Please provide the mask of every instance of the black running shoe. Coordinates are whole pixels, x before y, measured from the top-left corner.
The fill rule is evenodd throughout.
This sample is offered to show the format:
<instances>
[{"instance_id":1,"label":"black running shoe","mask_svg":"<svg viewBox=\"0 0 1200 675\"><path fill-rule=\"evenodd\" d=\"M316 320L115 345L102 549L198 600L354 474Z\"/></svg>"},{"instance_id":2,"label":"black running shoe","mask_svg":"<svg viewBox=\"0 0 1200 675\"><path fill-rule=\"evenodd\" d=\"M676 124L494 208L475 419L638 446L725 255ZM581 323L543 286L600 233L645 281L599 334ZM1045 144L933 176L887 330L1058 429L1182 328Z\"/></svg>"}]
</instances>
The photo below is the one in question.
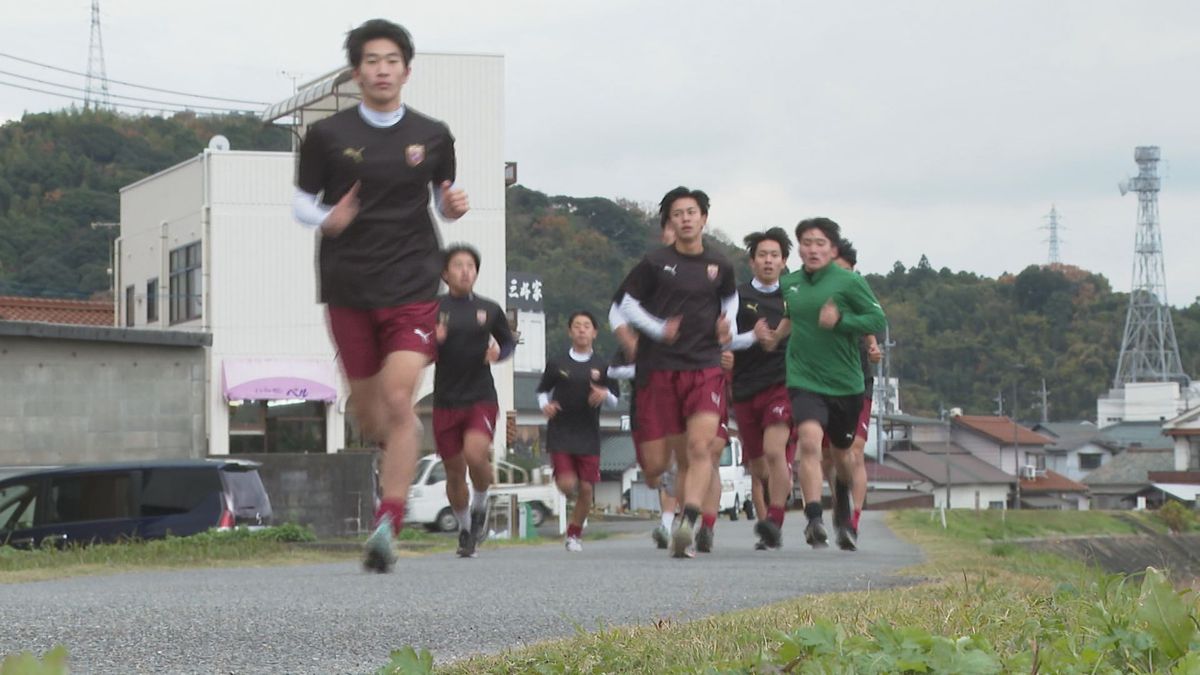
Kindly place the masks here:
<instances>
[{"instance_id":1,"label":"black running shoe","mask_svg":"<svg viewBox=\"0 0 1200 675\"><path fill-rule=\"evenodd\" d=\"M857 546L856 544L857 536L852 527L839 525L835 527L835 534L837 543L840 549L846 551L857 551Z\"/></svg>"},{"instance_id":2,"label":"black running shoe","mask_svg":"<svg viewBox=\"0 0 1200 675\"><path fill-rule=\"evenodd\" d=\"M775 523L768 519L760 519L756 522L755 531L764 546L763 550L780 548L782 536L780 527Z\"/></svg>"},{"instance_id":3,"label":"black running shoe","mask_svg":"<svg viewBox=\"0 0 1200 675\"><path fill-rule=\"evenodd\" d=\"M822 520L818 517L809 521L805 529L806 542L815 549L825 548L828 547L828 536Z\"/></svg>"},{"instance_id":4,"label":"black running shoe","mask_svg":"<svg viewBox=\"0 0 1200 675\"><path fill-rule=\"evenodd\" d=\"M710 553L712 552L714 533L712 528L703 526L697 530L695 537L695 547L697 552Z\"/></svg>"},{"instance_id":5,"label":"black running shoe","mask_svg":"<svg viewBox=\"0 0 1200 675\"><path fill-rule=\"evenodd\" d=\"M470 534L473 540L473 549L477 547L487 539L487 532L486 528L487 522L487 514L486 509L472 509L470 515L471 519L470 526Z\"/></svg>"},{"instance_id":6,"label":"black running shoe","mask_svg":"<svg viewBox=\"0 0 1200 675\"><path fill-rule=\"evenodd\" d=\"M476 557L476 544L475 539L469 530L463 529L459 532L457 555L464 558L471 558Z\"/></svg>"}]
</instances>

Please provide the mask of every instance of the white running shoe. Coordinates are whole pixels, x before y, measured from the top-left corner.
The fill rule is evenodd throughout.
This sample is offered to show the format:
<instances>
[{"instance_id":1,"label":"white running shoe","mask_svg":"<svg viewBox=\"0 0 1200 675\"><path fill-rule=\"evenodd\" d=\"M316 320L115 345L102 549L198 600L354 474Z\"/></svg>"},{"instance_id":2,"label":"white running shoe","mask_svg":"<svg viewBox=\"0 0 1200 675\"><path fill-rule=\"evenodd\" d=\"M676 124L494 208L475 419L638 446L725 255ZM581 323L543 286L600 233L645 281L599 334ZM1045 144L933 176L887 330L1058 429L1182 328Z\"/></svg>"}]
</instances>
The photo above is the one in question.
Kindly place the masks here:
<instances>
[{"instance_id":1,"label":"white running shoe","mask_svg":"<svg viewBox=\"0 0 1200 675\"><path fill-rule=\"evenodd\" d=\"M566 538L565 547L568 552L582 552L582 546L580 538L571 536Z\"/></svg>"}]
</instances>

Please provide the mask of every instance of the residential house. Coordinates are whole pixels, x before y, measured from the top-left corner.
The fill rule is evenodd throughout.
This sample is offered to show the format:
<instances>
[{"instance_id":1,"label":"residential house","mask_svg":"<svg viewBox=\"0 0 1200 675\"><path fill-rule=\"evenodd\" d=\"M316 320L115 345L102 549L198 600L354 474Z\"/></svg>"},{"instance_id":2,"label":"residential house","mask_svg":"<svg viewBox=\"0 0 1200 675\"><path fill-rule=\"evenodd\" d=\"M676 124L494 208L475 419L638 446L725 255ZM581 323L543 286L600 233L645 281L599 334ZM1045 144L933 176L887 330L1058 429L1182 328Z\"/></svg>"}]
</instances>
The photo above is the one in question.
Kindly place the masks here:
<instances>
[{"instance_id":1,"label":"residential house","mask_svg":"<svg viewBox=\"0 0 1200 675\"><path fill-rule=\"evenodd\" d=\"M1045 446L1046 470L1056 472L1074 481L1079 481L1090 472L1102 466L1112 458L1116 444L1105 435L1105 430L1101 430L1089 421L1077 421L1073 422L1053 422L1034 425L1032 430L1052 439L1052 444Z\"/></svg>"},{"instance_id":2,"label":"residential house","mask_svg":"<svg viewBox=\"0 0 1200 675\"><path fill-rule=\"evenodd\" d=\"M1090 509L1128 509L1138 506L1138 495L1153 484L1150 476L1152 472L1168 472L1174 470L1174 449L1162 448L1131 447L1113 456L1109 462L1085 476L1082 481L1090 490Z\"/></svg>"},{"instance_id":3,"label":"residential house","mask_svg":"<svg viewBox=\"0 0 1200 675\"><path fill-rule=\"evenodd\" d=\"M1069 510L1088 510L1089 506L1088 485L1070 479L1052 470L1048 470L1033 477L1021 477L1020 482L1020 496L1021 508Z\"/></svg>"},{"instance_id":4,"label":"residential house","mask_svg":"<svg viewBox=\"0 0 1200 675\"><path fill-rule=\"evenodd\" d=\"M1046 446L1052 444L1054 440L1016 423L1006 416L987 416L959 415L952 418L951 433L952 441L986 462L1015 476L1031 477L1046 470Z\"/></svg>"},{"instance_id":5,"label":"residential house","mask_svg":"<svg viewBox=\"0 0 1200 675\"><path fill-rule=\"evenodd\" d=\"M1006 507L1016 478L981 459L960 446L952 443L944 445L906 446L900 450L888 451L884 464L917 475L922 481L914 488L932 494L934 506L938 507L982 509L989 508L1001 509Z\"/></svg>"}]
</instances>

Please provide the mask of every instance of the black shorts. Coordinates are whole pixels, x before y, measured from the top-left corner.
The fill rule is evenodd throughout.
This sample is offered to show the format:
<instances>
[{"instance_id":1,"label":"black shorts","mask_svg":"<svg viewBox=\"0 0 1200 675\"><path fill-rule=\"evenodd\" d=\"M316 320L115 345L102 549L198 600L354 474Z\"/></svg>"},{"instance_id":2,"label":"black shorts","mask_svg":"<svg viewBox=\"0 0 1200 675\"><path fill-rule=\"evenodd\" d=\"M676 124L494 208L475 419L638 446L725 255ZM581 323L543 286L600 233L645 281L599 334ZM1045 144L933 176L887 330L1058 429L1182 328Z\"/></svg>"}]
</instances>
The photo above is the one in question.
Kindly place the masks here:
<instances>
[{"instance_id":1,"label":"black shorts","mask_svg":"<svg viewBox=\"0 0 1200 675\"><path fill-rule=\"evenodd\" d=\"M852 446L857 429L863 401L863 394L847 396L828 396L797 388L789 388L788 392L791 403L793 423L797 426L806 421L818 421L833 446L843 450Z\"/></svg>"}]
</instances>

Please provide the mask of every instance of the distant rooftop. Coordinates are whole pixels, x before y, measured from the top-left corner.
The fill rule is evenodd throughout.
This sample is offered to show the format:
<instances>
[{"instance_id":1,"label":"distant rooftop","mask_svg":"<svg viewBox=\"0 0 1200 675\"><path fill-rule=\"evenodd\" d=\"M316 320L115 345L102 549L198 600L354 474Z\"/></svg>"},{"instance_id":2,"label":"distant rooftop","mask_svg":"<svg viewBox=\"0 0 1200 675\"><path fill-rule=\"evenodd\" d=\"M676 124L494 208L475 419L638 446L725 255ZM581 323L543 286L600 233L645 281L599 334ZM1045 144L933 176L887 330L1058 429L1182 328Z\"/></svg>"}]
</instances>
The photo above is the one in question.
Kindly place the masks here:
<instances>
[{"instance_id":1,"label":"distant rooftop","mask_svg":"<svg viewBox=\"0 0 1200 675\"><path fill-rule=\"evenodd\" d=\"M21 321L61 324L100 326L114 327L114 304L110 301L105 301L17 296L0 296L0 320Z\"/></svg>"}]
</instances>

